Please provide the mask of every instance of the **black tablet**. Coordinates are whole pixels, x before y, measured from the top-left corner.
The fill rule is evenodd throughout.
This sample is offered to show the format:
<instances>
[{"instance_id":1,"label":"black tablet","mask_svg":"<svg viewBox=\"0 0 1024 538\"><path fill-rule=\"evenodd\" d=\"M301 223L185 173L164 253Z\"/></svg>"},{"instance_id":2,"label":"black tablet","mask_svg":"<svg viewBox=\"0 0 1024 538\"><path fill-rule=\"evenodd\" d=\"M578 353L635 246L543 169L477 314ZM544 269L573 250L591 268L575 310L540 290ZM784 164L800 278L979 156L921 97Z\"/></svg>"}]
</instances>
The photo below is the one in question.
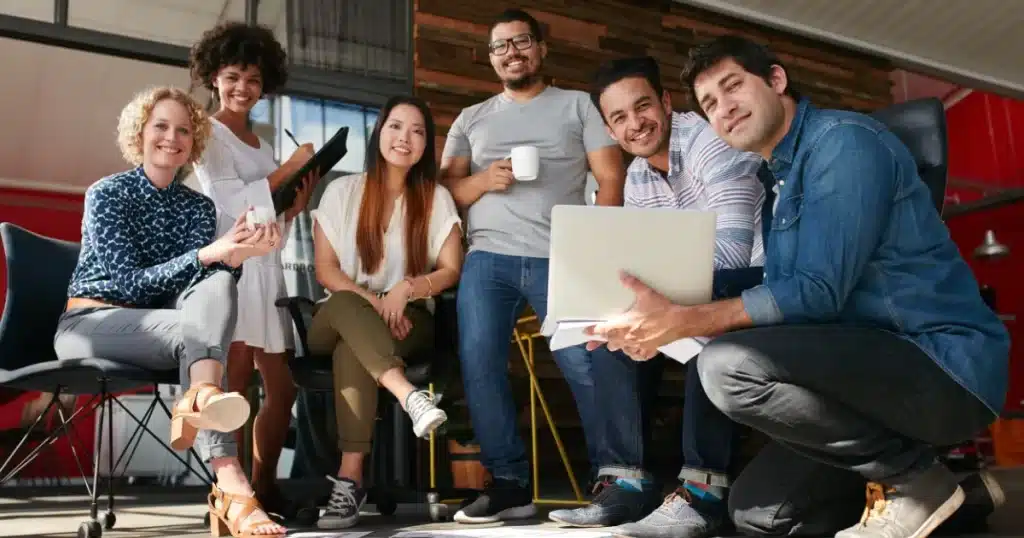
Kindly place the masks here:
<instances>
[{"instance_id":1,"label":"black tablet","mask_svg":"<svg viewBox=\"0 0 1024 538\"><path fill-rule=\"evenodd\" d=\"M346 126L340 128L324 146L302 167L285 181L283 185L272 194L276 214L282 214L293 204L297 194L297 190L302 184L302 179L312 170L316 169L320 179L333 169L337 164L347 153L347 136L350 128Z\"/></svg>"}]
</instances>

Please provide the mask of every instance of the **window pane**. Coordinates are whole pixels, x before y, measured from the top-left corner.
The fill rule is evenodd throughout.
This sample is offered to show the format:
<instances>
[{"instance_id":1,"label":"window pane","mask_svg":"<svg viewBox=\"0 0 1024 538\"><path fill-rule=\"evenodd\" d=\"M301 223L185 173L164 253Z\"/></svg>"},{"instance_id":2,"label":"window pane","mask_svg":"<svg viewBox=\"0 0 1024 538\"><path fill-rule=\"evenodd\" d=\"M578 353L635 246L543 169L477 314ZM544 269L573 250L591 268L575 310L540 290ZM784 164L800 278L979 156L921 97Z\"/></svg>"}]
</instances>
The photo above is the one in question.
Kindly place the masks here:
<instances>
[{"instance_id":1,"label":"window pane","mask_svg":"<svg viewBox=\"0 0 1024 538\"><path fill-rule=\"evenodd\" d=\"M274 31L275 36L285 49L288 50L286 24L287 4L286 0L260 0L258 4L257 17L258 15L258 23L267 27ZM243 6L243 17L244 15L244 4Z\"/></svg>"},{"instance_id":2,"label":"window pane","mask_svg":"<svg viewBox=\"0 0 1024 538\"><path fill-rule=\"evenodd\" d=\"M328 102L325 106L325 118L326 136L330 137L342 126L350 127L347 142L348 151L344 158L332 169L344 173L354 173L363 171L365 161L366 139L364 114L362 107L332 102Z\"/></svg>"},{"instance_id":3,"label":"window pane","mask_svg":"<svg viewBox=\"0 0 1024 538\"><path fill-rule=\"evenodd\" d=\"M269 99L263 98L256 104L250 112L250 119L253 123L268 124L272 124L271 111L271 104Z\"/></svg>"},{"instance_id":4,"label":"window pane","mask_svg":"<svg viewBox=\"0 0 1024 538\"><path fill-rule=\"evenodd\" d=\"M288 55L295 64L337 71L345 71L404 80L410 76L409 37L411 28L409 0L305 0L288 12L287 26L290 36Z\"/></svg>"},{"instance_id":5,"label":"window pane","mask_svg":"<svg viewBox=\"0 0 1024 538\"><path fill-rule=\"evenodd\" d=\"M375 126L378 116L378 111L374 110L366 109L366 139L368 140L372 136L372 132Z\"/></svg>"},{"instance_id":6,"label":"window pane","mask_svg":"<svg viewBox=\"0 0 1024 538\"><path fill-rule=\"evenodd\" d=\"M69 5L68 21L70 26L182 46L190 46L197 41L205 30L214 26L221 20L244 20L245 0L228 0L224 2L196 1L174 2L155 0L70 0ZM46 4L52 12L52 2L32 0L41 4Z\"/></svg>"},{"instance_id":7,"label":"window pane","mask_svg":"<svg viewBox=\"0 0 1024 538\"><path fill-rule=\"evenodd\" d=\"M20 17L49 22L54 22L54 4L52 1L30 0L0 0L0 14Z\"/></svg>"},{"instance_id":8,"label":"window pane","mask_svg":"<svg viewBox=\"0 0 1024 538\"><path fill-rule=\"evenodd\" d=\"M280 99L282 112L280 136L282 160L287 159L295 149L295 145L283 130L288 129L300 144L312 143L317 151L324 145L324 111L321 100L290 97L284 97Z\"/></svg>"}]
</instances>

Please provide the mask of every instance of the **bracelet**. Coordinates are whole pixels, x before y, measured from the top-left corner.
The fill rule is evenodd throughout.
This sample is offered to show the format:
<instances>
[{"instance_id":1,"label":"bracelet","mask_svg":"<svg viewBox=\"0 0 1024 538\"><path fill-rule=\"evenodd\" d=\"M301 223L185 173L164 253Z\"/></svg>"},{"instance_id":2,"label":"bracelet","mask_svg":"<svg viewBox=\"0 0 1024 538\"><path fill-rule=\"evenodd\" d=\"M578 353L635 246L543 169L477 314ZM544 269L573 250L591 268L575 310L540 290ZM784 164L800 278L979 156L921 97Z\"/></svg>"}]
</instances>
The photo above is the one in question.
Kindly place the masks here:
<instances>
[{"instance_id":1,"label":"bracelet","mask_svg":"<svg viewBox=\"0 0 1024 538\"><path fill-rule=\"evenodd\" d=\"M409 283L410 288L409 292L407 296L407 302L411 302L417 299L414 295L415 284L413 279L407 276L402 281Z\"/></svg>"},{"instance_id":2,"label":"bracelet","mask_svg":"<svg viewBox=\"0 0 1024 538\"><path fill-rule=\"evenodd\" d=\"M433 296L433 289L432 282L429 277L428 275L423 275L426 280L428 284L428 291L426 295L423 297L428 298Z\"/></svg>"}]
</instances>

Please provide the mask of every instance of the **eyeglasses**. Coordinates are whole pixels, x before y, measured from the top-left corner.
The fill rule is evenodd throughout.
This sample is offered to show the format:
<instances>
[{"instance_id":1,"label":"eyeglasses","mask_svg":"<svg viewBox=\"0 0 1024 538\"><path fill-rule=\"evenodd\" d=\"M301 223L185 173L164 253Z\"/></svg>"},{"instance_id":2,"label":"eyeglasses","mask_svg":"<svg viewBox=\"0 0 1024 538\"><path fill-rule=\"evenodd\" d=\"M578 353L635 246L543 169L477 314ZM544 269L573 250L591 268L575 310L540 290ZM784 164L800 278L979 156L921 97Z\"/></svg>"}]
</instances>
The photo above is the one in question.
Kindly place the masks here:
<instances>
[{"instance_id":1,"label":"eyeglasses","mask_svg":"<svg viewBox=\"0 0 1024 538\"><path fill-rule=\"evenodd\" d=\"M493 41L488 45L491 54L502 56L508 52L510 43L518 51L526 50L533 46L535 40L533 36L529 33L517 35L508 39L501 39Z\"/></svg>"}]
</instances>

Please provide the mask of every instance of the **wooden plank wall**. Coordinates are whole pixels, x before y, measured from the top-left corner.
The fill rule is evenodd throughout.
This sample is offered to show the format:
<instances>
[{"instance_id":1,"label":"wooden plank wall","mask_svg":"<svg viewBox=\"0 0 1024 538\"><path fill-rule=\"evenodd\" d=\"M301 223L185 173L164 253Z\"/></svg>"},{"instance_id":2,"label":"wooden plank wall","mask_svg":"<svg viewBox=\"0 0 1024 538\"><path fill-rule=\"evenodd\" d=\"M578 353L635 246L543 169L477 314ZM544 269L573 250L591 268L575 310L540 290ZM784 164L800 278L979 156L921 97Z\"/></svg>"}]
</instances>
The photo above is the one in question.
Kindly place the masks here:
<instances>
[{"instance_id":1,"label":"wooden plank wall","mask_svg":"<svg viewBox=\"0 0 1024 538\"><path fill-rule=\"evenodd\" d=\"M615 57L648 54L660 61L665 88L671 92L675 108L683 110L691 109L678 77L689 48L717 34L734 33L748 36L770 45L788 67L797 88L819 105L868 111L892 102L887 62L793 35L770 30L666 0L533 0L519 4L501 1L463 0L414 0L415 93L429 102L439 126L438 151L442 147L447 129L462 108L481 101L502 90L490 65L486 47L488 25L497 14L510 7L521 7L541 21L548 41L549 53L544 68L552 83L560 87L586 90L592 72L600 62Z\"/></svg>"}]
</instances>

